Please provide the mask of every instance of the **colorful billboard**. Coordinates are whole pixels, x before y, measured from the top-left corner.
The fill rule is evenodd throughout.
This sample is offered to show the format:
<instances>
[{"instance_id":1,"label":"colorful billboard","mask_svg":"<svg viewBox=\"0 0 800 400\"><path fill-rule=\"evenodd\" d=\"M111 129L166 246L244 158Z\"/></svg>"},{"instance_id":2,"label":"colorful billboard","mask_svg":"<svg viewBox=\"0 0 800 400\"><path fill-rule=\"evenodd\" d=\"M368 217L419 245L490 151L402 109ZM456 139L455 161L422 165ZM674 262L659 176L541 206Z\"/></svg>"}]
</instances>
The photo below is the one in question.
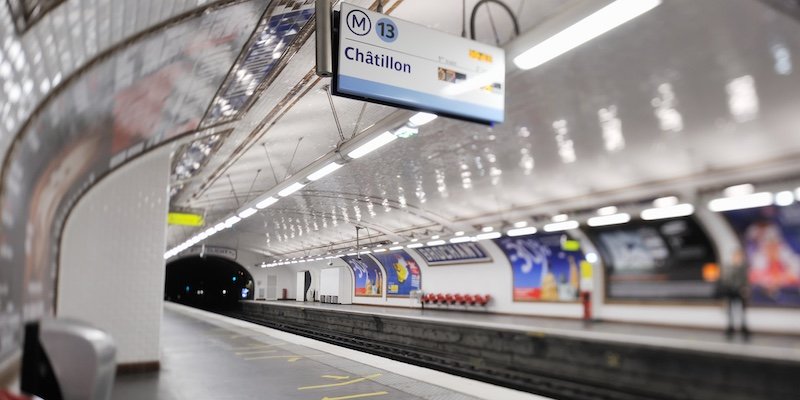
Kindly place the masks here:
<instances>
[{"instance_id":1,"label":"colorful billboard","mask_svg":"<svg viewBox=\"0 0 800 400\"><path fill-rule=\"evenodd\" d=\"M579 295L580 269L581 263L585 263L583 254L578 243L565 234L539 234L516 237L505 237L494 240L496 244L503 250L512 266L513 278L513 301L577 301Z\"/></svg>"},{"instance_id":2,"label":"colorful billboard","mask_svg":"<svg viewBox=\"0 0 800 400\"><path fill-rule=\"evenodd\" d=\"M401 250L382 253L377 253L373 256L383 265L387 277L386 290L387 296L405 297L409 296L411 291L421 289L421 271L416 261L405 251Z\"/></svg>"},{"instance_id":3,"label":"colorful billboard","mask_svg":"<svg viewBox=\"0 0 800 400\"><path fill-rule=\"evenodd\" d=\"M596 245L604 263L605 271L606 297L610 299L631 300L705 300L714 298L718 284L712 277L703 275L704 268L714 264L716 259L714 249L708 237L694 219L686 217L653 221L633 221L627 224L593 228L588 229L588 233Z\"/></svg>"},{"instance_id":4,"label":"colorful billboard","mask_svg":"<svg viewBox=\"0 0 800 400\"><path fill-rule=\"evenodd\" d=\"M446 244L442 245L416 248L415 251L424 259L428 266L432 266L462 263L489 262L493 261L487 253L479 244L471 242L466 243Z\"/></svg>"},{"instance_id":5,"label":"colorful billboard","mask_svg":"<svg viewBox=\"0 0 800 400\"><path fill-rule=\"evenodd\" d=\"M781 207L774 206L724 212L725 217L740 237L747 256L749 270L748 275L751 293L751 304L757 306L800 307L800 203L795 203L789 206Z\"/></svg>"},{"instance_id":6,"label":"colorful billboard","mask_svg":"<svg viewBox=\"0 0 800 400\"><path fill-rule=\"evenodd\" d=\"M383 273L379 265L369 256L364 255L359 258L355 256L345 256L341 257L350 267L353 273L354 279L354 295L361 297L382 297L383 291Z\"/></svg>"}]
</instances>

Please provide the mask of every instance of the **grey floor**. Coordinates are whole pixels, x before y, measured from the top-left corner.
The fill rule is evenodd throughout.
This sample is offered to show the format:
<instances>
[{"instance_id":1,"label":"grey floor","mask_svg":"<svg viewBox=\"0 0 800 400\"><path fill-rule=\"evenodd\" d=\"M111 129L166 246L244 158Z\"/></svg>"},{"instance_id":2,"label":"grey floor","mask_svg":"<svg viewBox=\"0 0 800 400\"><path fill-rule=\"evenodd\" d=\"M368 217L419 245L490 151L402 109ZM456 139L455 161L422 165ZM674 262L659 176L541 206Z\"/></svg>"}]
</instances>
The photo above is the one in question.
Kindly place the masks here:
<instances>
[{"instance_id":1,"label":"grey floor","mask_svg":"<svg viewBox=\"0 0 800 400\"><path fill-rule=\"evenodd\" d=\"M406 400L424 399L429 400L468 400L473 398L444 388L417 381L383 370L302 346L288 343L253 330L216 321L212 323L166 307L162 324L162 348L161 371L157 373L131 374L117 377L112 398L116 400L206 400L261 399L270 400L293 399L347 400L351 399Z\"/></svg>"},{"instance_id":2,"label":"grey floor","mask_svg":"<svg viewBox=\"0 0 800 400\"><path fill-rule=\"evenodd\" d=\"M639 344L648 346L687 349L701 352L758 358L800 361L800 335L754 334L747 340L739 336L729 338L720 330L686 328L615 322L601 322L585 323L581 320L498 314L492 314L476 311L445 310L359 305L346 305L288 301L249 301L256 303L293 307L327 309L354 313L374 315L383 315L414 320L427 320L469 326L480 326L501 330L522 331L532 335L548 335L573 337L598 341Z\"/></svg>"}]
</instances>

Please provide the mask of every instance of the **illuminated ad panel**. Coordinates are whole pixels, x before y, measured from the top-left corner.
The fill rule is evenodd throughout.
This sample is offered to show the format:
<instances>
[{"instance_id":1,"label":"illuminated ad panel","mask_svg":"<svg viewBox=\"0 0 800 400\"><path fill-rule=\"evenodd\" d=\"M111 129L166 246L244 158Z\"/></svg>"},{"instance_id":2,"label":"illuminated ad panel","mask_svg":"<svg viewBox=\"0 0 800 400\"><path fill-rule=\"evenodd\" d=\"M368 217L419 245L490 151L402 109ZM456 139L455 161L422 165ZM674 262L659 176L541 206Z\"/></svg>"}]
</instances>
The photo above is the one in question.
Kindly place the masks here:
<instances>
[{"instance_id":1,"label":"illuminated ad panel","mask_svg":"<svg viewBox=\"0 0 800 400\"><path fill-rule=\"evenodd\" d=\"M693 300L712 299L716 293L717 283L711 271L717 269L715 253L709 238L692 218L681 217L654 221L637 221L622 225L589 228L587 232L598 248L605 267L606 297L610 299L629 300Z\"/></svg>"},{"instance_id":2,"label":"illuminated ad panel","mask_svg":"<svg viewBox=\"0 0 800 400\"><path fill-rule=\"evenodd\" d=\"M408 297L412 290L421 290L421 272L418 264L408 253L402 250L383 253L377 253L373 255L383 266L387 276L387 285L386 283L387 296Z\"/></svg>"},{"instance_id":3,"label":"illuminated ad panel","mask_svg":"<svg viewBox=\"0 0 800 400\"><path fill-rule=\"evenodd\" d=\"M567 234L539 234L517 237L503 237L494 241L503 250L512 266L513 276L513 301L577 301L580 291L580 271L583 264L587 263L577 241L571 240Z\"/></svg>"},{"instance_id":4,"label":"illuminated ad panel","mask_svg":"<svg viewBox=\"0 0 800 400\"><path fill-rule=\"evenodd\" d=\"M339 14L338 43L334 88L336 94L403 108L425 111L445 116L489 124L502 123L504 118L505 76L505 54L502 49L441 32L344 3Z\"/></svg>"},{"instance_id":5,"label":"illuminated ad panel","mask_svg":"<svg viewBox=\"0 0 800 400\"><path fill-rule=\"evenodd\" d=\"M746 209L724 212L725 217L737 233L742 243L747 258L747 273L750 292L750 300L753 305L762 306L800 307L800 202L784 207L772 206Z\"/></svg>"},{"instance_id":6,"label":"illuminated ad panel","mask_svg":"<svg viewBox=\"0 0 800 400\"><path fill-rule=\"evenodd\" d=\"M383 291L383 274L381 269L375 261L368 256L365 255L360 257L352 256L344 256L340 258L346 262L353 272L354 280L354 295L360 297L382 297Z\"/></svg>"}]
</instances>

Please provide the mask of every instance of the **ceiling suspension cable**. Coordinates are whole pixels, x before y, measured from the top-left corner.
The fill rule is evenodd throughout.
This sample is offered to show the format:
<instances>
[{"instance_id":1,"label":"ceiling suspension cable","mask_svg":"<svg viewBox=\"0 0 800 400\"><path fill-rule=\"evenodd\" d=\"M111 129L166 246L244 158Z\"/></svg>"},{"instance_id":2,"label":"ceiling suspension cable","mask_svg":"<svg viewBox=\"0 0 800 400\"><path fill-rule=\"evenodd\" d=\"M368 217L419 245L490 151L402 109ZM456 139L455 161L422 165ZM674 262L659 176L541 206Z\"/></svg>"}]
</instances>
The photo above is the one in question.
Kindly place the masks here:
<instances>
[{"instance_id":1,"label":"ceiling suspension cable","mask_svg":"<svg viewBox=\"0 0 800 400\"><path fill-rule=\"evenodd\" d=\"M520 29L516 14L501 0L479 0L477 4L473 7L470 19L470 29L471 39L476 40L476 33L475 24L476 20L477 12L480 7L489 3L493 3L498 5L502 7L510 17L512 21L515 35L520 35Z\"/></svg>"}]
</instances>

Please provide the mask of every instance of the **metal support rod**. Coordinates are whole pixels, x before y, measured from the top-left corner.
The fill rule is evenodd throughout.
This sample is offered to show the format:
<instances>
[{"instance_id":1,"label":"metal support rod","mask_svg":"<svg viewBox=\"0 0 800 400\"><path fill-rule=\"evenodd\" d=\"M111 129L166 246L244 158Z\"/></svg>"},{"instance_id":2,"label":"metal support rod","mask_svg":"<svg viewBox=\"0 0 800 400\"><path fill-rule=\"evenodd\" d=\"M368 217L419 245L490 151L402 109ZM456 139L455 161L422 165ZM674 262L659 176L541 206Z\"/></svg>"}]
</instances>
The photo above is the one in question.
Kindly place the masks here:
<instances>
[{"instance_id":1,"label":"metal support rod","mask_svg":"<svg viewBox=\"0 0 800 400\"><path fill-rule=\"evenodd\" d=\"M334 104L331 93L330 85L324 85L324 89L327 95L335 122L341 142L345 142L345 139L341 125Z\"/></svg>"},{"instance_id":2,"label":"metal support rod","mask_svg":"<svg viewBox=\"0 0 800 400\"><path fill-rule=\"evenodd\" d=\"M323 77L329 77L333 75L332 46L332 7L331 0L316 0L315 7L315 30L316 48L316 75Z\"/></svg>"}]
</instances>

